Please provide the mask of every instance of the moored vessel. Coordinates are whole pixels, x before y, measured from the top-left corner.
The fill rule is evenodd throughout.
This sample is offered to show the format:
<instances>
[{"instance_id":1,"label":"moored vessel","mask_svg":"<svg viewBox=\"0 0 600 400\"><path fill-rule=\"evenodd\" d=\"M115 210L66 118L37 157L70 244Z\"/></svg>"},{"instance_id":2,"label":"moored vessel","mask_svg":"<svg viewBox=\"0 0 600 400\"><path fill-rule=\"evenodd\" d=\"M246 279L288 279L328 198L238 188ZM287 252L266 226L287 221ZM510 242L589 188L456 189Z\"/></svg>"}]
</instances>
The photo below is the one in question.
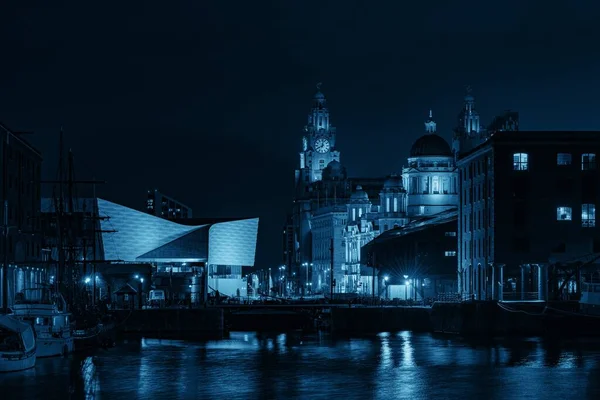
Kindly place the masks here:
<instances>
[{"instance_id":1,"label":"moored vessel","mask_svg":"<svg viewBox=\"0 0 600 400\"><path fill-rule=\"evenodd\" d=\"M67 310L66 302L60 293L52 293L49 287L45 286L32 289L27 289L19 293L12 308L13 314L16 318L31 325L35 331L36 337L37 357L49 357L66 355L72 352L74 347L73 338L71 334L71 315Z\"/></svg>"},{"instance_id":2,"label":"moored vessel","mask_svg":"<svg viewBox=\"0 0 600 400\"><path fill-rule=\"evenodd\" d=\"M30 325L19 320L9 315L0 315L0 372L12 372L26 370L34 367L36 362L36 341L33 329Z\"/></svg>"}]
</instances>

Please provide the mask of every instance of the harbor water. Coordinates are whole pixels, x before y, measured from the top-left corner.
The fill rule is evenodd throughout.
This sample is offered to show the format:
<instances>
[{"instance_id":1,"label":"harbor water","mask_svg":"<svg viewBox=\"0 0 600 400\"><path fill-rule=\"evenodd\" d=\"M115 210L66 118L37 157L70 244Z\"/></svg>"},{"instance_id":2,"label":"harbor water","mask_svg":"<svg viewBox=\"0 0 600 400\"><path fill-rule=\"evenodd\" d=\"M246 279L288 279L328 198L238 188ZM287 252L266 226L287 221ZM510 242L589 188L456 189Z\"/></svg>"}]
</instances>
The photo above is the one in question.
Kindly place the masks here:
<instances>
[{"instance_id":1,"label":"harbor water","mask_svg":"<svg viewBox=\"0 0 600 400\"><path fill-rule=\"evenodd\" d=\"M335 338L324 335L236 333L220 341L195 342L149 339L128 340L111 349L98 351L93 354L38 360L36 368L27 371L0 375L1 399L125 399L262 399L553 399L557 398L584 399L600 399L600 342L550 342L539 339L512 339L476 342L458 338L406 332L380 334L376 336L359 338Z\"/></svg>"}]
</instances>

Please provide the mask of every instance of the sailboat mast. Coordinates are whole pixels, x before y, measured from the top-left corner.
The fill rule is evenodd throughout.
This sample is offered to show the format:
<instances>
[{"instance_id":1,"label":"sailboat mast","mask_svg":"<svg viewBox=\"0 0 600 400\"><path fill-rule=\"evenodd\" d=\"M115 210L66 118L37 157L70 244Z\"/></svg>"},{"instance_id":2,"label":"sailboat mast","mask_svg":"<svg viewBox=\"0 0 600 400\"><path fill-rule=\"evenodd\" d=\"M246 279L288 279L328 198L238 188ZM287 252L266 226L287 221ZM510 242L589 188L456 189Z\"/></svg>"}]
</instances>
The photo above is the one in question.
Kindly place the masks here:
<instances>
[{"instance_id":1,"label":"sailboat mast","mask_svg":"<svg viewBox=\"0 0 600 400\"><path fill-rule=\"evenodd\" d=\"M3 313L8 315L8 268L9 244L8 235L9 231L8 220L8 212L7 185L8 175L7 171L8 167L7 158L8 137L9 133L5 131L5 139L2 147L3 151L2 157L3 161L2 193L3 203L3 233L4 237L3 252L2 283L2 299Z\"/></svg>"}]
</instances>

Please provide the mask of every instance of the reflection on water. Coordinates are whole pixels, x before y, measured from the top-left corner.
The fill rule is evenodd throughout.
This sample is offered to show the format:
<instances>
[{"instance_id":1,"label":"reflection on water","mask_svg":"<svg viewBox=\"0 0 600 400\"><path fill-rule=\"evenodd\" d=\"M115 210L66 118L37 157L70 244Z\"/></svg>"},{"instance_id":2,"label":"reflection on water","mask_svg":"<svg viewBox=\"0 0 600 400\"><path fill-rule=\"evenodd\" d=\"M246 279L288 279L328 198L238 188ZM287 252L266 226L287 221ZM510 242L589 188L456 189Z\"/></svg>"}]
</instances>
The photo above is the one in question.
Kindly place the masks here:
<instances>
[{"instance_id":1,"label":"reflection on water","mask_svg":"<svg viewBox=\"0 0 600 400\"><path fill-rule=\"evenodd\" d=\"M536 339L475 342L452 338L402 332L380 334L376 337L335 339L328 336L307 336L277 334L233 333L229 339L202 343L148 339L123 343L116 348L93 355L67 358L40 359L35 369L18 373L0 375L1 399L85 399L195 399L329 399L339 395L349 399L445 399L468 398L505 399L573 398L584 399L600 396L600 343L552 343Z\"/></svg>"}]
</instances>

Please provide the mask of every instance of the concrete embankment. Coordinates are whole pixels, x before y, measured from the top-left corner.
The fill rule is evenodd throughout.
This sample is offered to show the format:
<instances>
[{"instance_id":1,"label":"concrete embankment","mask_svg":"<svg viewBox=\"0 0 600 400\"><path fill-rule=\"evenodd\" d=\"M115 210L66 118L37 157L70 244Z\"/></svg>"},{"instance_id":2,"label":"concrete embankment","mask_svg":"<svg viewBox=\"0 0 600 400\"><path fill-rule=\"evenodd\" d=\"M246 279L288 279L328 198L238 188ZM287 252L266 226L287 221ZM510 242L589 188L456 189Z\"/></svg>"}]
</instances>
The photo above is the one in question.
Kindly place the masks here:
<instances>
[{"instance_id":1,"label":"concrete embankment","mask_svg":"<svg viewBox=\"0 0 600 400\"><path fill-rule=\"evenodd\" d=\"M357 333L368 333L385 332L407 330L426 332L431 331L430 315L430 308L424 307L355 307L351 308L331 308L331 329L333 333L342 333L346 334Z\"/></svg>"},{"instance_id":2,"label":"concrete embankment","mask_svg":"<svg viewBox=\"0 0 600 400\"><path fill-rule=\"evenodd\" d=\"M150 337L188 338L192 339L197 338L220 337L224 334L224 325L223 310L219 308L205 308L201 309L155 309L133 310L118 310L113 312L116 322L116 332L122 334L135 334Z\"/></svg>"},{"instance_id":3,"label":"concrete embankment","mask_svg":"<svg viewBox=\"0 0 600 400\"><path fill-rule=\"evenodd\" d=\"M600 318L585 315L577 312L577 307L573 308L572 304L565 302L550 303L540 302L530 302L500 303L489 301L479 302L447 303L435 303L431 310L431 323L433 332L459 334L465 336L560 336L569 337L596 336L600 335Z\"/></svg>"}]
</instances>

